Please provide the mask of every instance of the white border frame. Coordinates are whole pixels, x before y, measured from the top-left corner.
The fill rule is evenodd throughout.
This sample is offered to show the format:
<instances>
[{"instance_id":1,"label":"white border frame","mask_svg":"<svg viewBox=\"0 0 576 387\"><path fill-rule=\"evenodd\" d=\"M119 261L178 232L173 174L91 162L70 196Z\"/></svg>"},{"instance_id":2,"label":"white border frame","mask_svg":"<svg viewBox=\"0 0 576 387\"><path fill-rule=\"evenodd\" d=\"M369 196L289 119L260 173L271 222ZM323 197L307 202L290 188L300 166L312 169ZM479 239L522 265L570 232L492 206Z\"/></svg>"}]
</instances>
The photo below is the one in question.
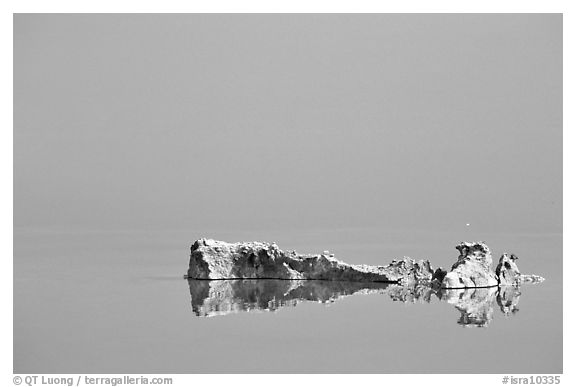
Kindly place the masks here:
<instances>
[{"instance_id":1,"label":"white border frame","mask_svg":"<svg viewBox=\"0 0 576 387\"><path fill-rule=\"evenodd\" d=\"M576 68L574 57L574 33L576 19L574 1L503 1L487 0L474 2L466 1L427 1L423 0L395 2L361 0L324 2L316 0L297 0L278 2L260 0L194 1L175 0L151 1L123 1L117 0L85 1L59 0L53 1L3 1L0 21L2 57L1 119L2 123L0 147L2 180L4 184L1 190L2 238L2 254L5 258L1 261L2 287L1 299L3 309L10 310L10 317L2 320L2 349L3 385L10 385L13 381L13 346L9 344L13 338L13 134L13 85L12 81L13 51L13 13L222 13L329 13L461 13L563 13L564 38L563 43L563 104L564 112L563 149L564 163L563 202L564 216L563 220L564 248L574 236L574 206L570 198L576 197L572 168L574 164L574 131L566 128L574 129L574 113L568 108L575 105L573 71L567 70ZM396 375L287 375L283 376L247 375L157 375L174 377L174 385L192 385L202 383L218 383L265 386L271 382L283 386L297 384L351 384L368 383L404 385L406 383L429 384L480 386L501 385L502 375L470 375L418 374ZM564 373L561 377L561 385L574 384L574 373L571 367L574 357L573 343L574 334L569 323L575 321L573 309L569 306L574 290L566 285L572 283L567 274L574 273L574 264L569 249L564 249L563 337L564 343L563 349Z\"/></svg>"}]
</instances>

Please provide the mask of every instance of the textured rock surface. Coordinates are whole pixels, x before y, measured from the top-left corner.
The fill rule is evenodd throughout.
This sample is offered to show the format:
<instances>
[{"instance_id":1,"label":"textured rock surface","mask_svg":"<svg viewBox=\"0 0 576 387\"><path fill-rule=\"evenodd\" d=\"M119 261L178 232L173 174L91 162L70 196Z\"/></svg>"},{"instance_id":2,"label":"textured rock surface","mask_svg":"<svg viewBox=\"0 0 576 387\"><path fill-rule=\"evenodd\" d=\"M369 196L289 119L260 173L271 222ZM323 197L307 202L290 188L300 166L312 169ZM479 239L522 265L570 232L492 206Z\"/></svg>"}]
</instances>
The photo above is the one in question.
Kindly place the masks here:
<instances>
[{"instance_id":1,"label":"textured rock surface","mask_svg":"<svg viewBox=\"0 0 576 387\"><path fill-rule=\"evenodd\" d=\"M523 283L539 283L545 280L543 277L531 274L521 274L517 264L518 259L517 255L504 253L501 257L495 271L500 286L517 286Z\"/></svg>"},{"instance_id":2,"label":"textured rock surface","mask_svg":"<svg viewBox=\"0 0 576 387\"><path fill-rule=\"evenodd\" d=\"M448 273L441 268L433 269L429 261L425 260L416 261L407 257L400 260L394 260L386 266L352 265L336 259L327 250L320 254L301 255L293 251L281 251L275 243L248 242L230 243L207 239L198 239L192 246L187 277L191 279L213 280L234 279L324 280L359 282L387 282L410 286L422 285L434 289L448 289L477 288L497 286L517 286L523 283L538 283L545 279L539 276L521 274L516 263L518 257L513 254L502 254L494 273L492 269L492 258L490 250L484 242L462 242L455 247L461 252L457 260Z\"/></svg>"},{"instance_id":3,"label":"textured rock surface","mask_svg":"<svg viewBox=\"0 0 576 387\"><path fill-rule=\"evenodd\" d=\"M520 277L519 282L520 284L525 283L540 283L544 281L546 279L545 278L538 275L531 274L527 275L521 274Z\"/></svg>"},{"instance_id":4,"label":"textured rock surface","mask_svg":"<svg viewBox=\"0 0 576 387\"><path fill-rule=\"evenodd\" d=\"M524 283L539 283L545 279L539 276L521 274L516 263L518 259L514 254L503 254L493 272L491 252L484 242L463 242L456 246L460 253L457 261L448 272L440 268L434 270L427 260L416 261L407 257L384 266L351 265L335 259L328 251L315 255L302 255L292 251L282 251L274 244L255 242L228 243L207 239L199 239L192 246L187 276L190 290L192 309L198 317L208 317L240 312L265 311L275 311L281 308L292 307L304 302L332 303L344 297L357 294L386 294L394 301L409 303L438 301L450 303L460 312L459 325L470 327L486 327L493 321L495 306L506 316L512 316L519 312L520 286Z\"/></svg>"},{"instance_id":5,"label":"textured rock surface","mask_svg":"<svg viewBox=\"0 0 576 387\"><path fill-rule=\"evenodd\" d=\"M499 262L496 268L496 274L498 281L500 285L514 285L519 283L521 276L521 274L516 263L518 259L516 255L504 253L499 260Z\"/></svg>"},{"instance_id":6,"label":"textured rock surface","mask_svg":"<svg viewBox=\"0 0 576 387\"><path fill-rule=\"evenodd\" d=\"M434 288L441 288L443 280L446 277L447 271L442 269L443 268L438 268L433 274L431 281L430 286Z\"/></svg>"},{"instance_id":7,"label":"textured rock surface","mask_svg":"<svg viewBox=\"0 0 576 387\"><path fill-rule=\"evenodd\" d=\"M496 304L504 315L510 316L519 312L520 284L541 282L545 279L536 275L522 275L516 265L517 257L512 254L502 254L495 272L491 269L492 263L491 252L484 242L463 242L456 246L460 253L457 261L448 273L441 268L434 270L427 260L418 261L405 257L384 266L350 265L334 258L328 251L315 255L302 255L292 251L282 251L274 244L254 242L228 243L207 239L201 239L192 244L189 269L187 275L190 289L192 309L197 316L208 317L246 311L271 311L309 301L325 303L332 303L343 297L355 294L386 294L394 301L409 303L423 302L428 303L435 299L454 305L460 313L458 324L464 326L486 327L492 320Z\"/></svg>"},{"instance_id":8,"label":"textured rock surface","mask_svg":"<svg viewBox=\"0 0 576 387\"><path fill-rule=\"evenodd\" d=\"M442 288L472 288L498 286L498 282L497 278L492 268L492 258L490 250L484 242L462 242L456 246L460 253L457 261L443 279L442 284Z\"/></svg>"},{"instance_id":9,"label":"textured rock surface","mask_svg":"<svg viewBox=\"0 0 576 387\"><path fill-rule=\"evenodd\" d=\"M320 280L363 282L392 282L406 284L411 284L423 282L430 282L434 271L429 262L422 260L417 262L409 258L394 261L386 266L352 265L336 259L331 254L303 255L299 254L294 251L281 251L275 243L247 242L229 243L207 239L199 239L191 247L190 263L187 275L189 279L208 279L212 280L231 279L263 279Z\"/></svg>"}]
</instances>

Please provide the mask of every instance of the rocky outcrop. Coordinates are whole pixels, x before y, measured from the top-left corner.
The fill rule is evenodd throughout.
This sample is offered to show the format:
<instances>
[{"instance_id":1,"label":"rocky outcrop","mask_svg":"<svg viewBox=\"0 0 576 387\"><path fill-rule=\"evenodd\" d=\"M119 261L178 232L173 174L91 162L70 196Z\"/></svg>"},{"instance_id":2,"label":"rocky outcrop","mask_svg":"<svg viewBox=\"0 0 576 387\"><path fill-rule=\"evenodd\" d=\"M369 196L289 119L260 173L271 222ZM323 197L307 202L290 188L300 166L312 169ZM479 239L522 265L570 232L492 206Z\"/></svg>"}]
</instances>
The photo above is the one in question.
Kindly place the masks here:
<instances>
[{"instance_id":1,"label":"rocky outcrop","mask_svg":"<svg viewBox=\"0 0 576 387\"><path fill-rule=\"evenodd\" d=\"M442 284L443 281L447 274L447 271L441 268L437 268L435 272L433 274L430 285L433 288L438 289L436 288L441 288Z\"/></svg>"},{"instance_id":2,"label":"rocky outcrop","mask_svg":"<svg viewBox=\"0 0 576 387\"><path fill-rule=\"evenodd\" d=\"M407 257L393 261L385 266L351 265L336 259L329 252L313 255L304 255L291 251L281 251L276 244L253 242L229 243L207 239L199 239L192 246L187 276L190 289L192 309L197 316L208 317L246 311L274 311L281 308L294 306L306 301L332 303L346 296L357 294L386 294L394 301L409 303L423 302L429 303L434 299L453 304L460 313L458 324L464 326L486 327L493 319L495 304L506 317L519 312L520 285L524 283L538 283L545 279L539 276L521 274L517 265L518 257L513 254L502 254L494 273L492 269L492 258L490 250L484 242L462 242L456 247L461 253L449 272L440 268L434 269L427 260L416 261Z\"/></svg>"},{"instance_id":3,"label":"rocky outcrop","mask_svg":"<svg viewBox=\"0 0 576 387\"><path fill-rule=\"evenodd\" d=\"M490 250L484 242L462 242L456 246L460 253L457 261L443 279L441 284L442 288L454 289L455 288L471 288L490 287L498 285L498 280L495 274L492 270L492 258Z\"/></svg>"},{"instance_id":4,"label":"rocky outcrop","mask_svg":"<svg viewBox=\"0 0 576 387\"><path fill-rule=\"evenodd\" d=\"M498 279L499 285L514 285L519 283L521 276L521 274L516 264L518 259L517 255L504 253L499 260L495 273Z\"/></svg>"},{"instance_id":5,"label":"rocky outcrop","mask_svg":"<svg viewBox=\"0 0 576 387\"><path fill-rule=\"evenodd\" d=\"M407 285L424 282L429 283L434 273L429 261L425 260L417 261L406 257L401 260L395 260L385 266L353 265L335 259L333 255L326 252L322 254L310 255L299 254L294 251L281 251L275 243L248 242L230 243L208 239L199 239L192 245L188 272L187 277L191 279L217 280L228 279L273 279L296 280L320 280L362 282L386 282L399 283Z\"/></svg>"},{"instance_id":6,"label":"rocky outcrop","mask_svg":"<svg viewBox=\"0 0 576 387\"><path fill-rule=\"evenodd\" d=\"M520 275L519 284L526 283L540 283L544 281L546 279L545 278L538 275L531 274L525 275L526 274L522 274Z\"/></svg>"},{"instance_id":7,"label":"rocky outcrop","mask_svg":"<svg viewBox=\"0 0 576 387\"><path fill-rule=\"evenodd\" d=\"M495 271L500 286L517 286L523 283L539 283L545 280L541 276L530 274L521 274L516 262L520 259L514 254L510 254L504 253L501 257Z\"/></svg>"},{"instance_id":8,"label":"rocky outcrop","mask_svg":"<svg viewBox=\"0 0 576 387\"><path fill-rule=\"evenodd\" d=\"M199 239L192 244L187 278L203 280L247 279L318 280L359 282L378 282L393 283L409 286L421 285L434 289L482 288L496 286L515 286L527 282L537 283L544 280L541 276L521 274L516 263L518 257L513 254L502 254L495 272L492 269L492 257L490 249L484 242L462 242L455 247L461 254L448 272L440 268L434 269L428 260L419 261L406 257L383 266L353 265L340 261L327 251L321 254L299 254L294 251L283 251L274 243L250 242L229 243L210 239Z\"/></svg>"}]
</instances>

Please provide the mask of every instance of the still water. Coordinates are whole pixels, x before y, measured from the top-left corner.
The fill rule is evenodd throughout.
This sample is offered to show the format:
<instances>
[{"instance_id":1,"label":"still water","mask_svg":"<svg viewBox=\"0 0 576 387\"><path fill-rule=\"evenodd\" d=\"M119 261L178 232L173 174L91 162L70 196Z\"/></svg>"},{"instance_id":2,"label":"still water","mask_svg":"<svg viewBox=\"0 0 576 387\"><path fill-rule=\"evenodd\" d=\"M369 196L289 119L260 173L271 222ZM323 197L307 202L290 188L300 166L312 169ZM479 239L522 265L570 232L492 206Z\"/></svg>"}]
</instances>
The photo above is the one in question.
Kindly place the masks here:
<instances>
[{"instance_id":1,"label":"still water","mask_svg":"<svg viewBox=\"0 0 576 387\"><path fill-rule=\"evenodd\" d=\"M36 230L14 229L14 373L424 373L562 373L562 234L494 234L470 230L412 231L371 229L223 231L200 232L192 230L134 231ZM190 243L203 236L231 242L253 240L275 241L282 248L311 254L328 250L347 263L384 264L406 255L416 259L430 259L434 267L449 267L459 255L453 247L461 240L485 240L491 248L495 263L503 251L517 254L522 273L542 275L547 280L540 284L525 284L519 289L486 289L434 292L385 284L338 283L323 281L189 281L182 278L187 269Z\"/></svg>"}]
</instances>

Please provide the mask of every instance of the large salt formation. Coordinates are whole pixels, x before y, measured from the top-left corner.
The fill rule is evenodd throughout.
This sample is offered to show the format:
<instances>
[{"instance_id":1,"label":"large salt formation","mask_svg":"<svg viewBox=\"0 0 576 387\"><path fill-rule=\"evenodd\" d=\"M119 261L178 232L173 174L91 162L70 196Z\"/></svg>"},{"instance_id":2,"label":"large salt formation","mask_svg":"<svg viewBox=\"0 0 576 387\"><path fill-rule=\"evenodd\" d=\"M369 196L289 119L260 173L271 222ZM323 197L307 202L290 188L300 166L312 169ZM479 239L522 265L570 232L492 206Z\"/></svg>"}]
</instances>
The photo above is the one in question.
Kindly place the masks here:
<instances>
[{"instance_id":1,"label":"large salt formation","mask_svg":"<svg viewBox=\"0 0 576 387\"><path fill-rule=\"evenodd\" d=\"M190 262L187 277L193 279L215 280L230 279L274 279L297 280L323 280L361 282L388 282L408 284L432 281L434 273L429 261L423 260L417 262L409 258L393 261L386 266L352 265L335 259L333 255L328 253L312 255L302 255L292 251L281 251L276 244L256 242L229 243L207 239L199 239L191 247Z\"/></svg>"},{"instance_id":2,"label":"large salt formation","mask_svg":"<svg viewBox=\"0 0 576 387\"><path fill-rule=\"evenodd\" d=\"M456 263L452 266L451 271L447 273L442 282L442 288L466 288L489 287L498 286L498 280L495 274L492 270L492 258L490 250L484 242L463 242L456 246L460 253Z\"/></svg>"},{"instance_id":3,"label":"large salt formation","mask_svg":"<svg viewBox=\"0 0 576 387\"><path fill-rule=\"evenodd\" d=\"M454 263L450 271L443 278L441 287L446 289L469 288L483 288L497 286L517 286L523 283L529 282L536 283L543 281L545 278L535 275L525 275L521 274L516 263L518 259L517 255L504 253L500 258L495 271L492 271L492 256L489 247L483 242L462 242L455 247L460 253L456 263Z\"/></svg>"},{"instance_id":4,"label":"large salt formation","mask_svg":"<svg viewBox=\"0 0 576 387\"><path fill-rule=\"evenodd\" d=\"M316 280L359 282L374 282L397 283L405 286L417 284L434 288L456 289L461 288L483 288L501 285L517 285L523 282L541 282L543 277L521 275L516 263L517 257L513 255L503 254L495 271L492 270L492 257L489 247L483 242L463 242L456 246L461 254L448 273L440 268L434 269L428 260L417 261L406 257L400 260L394 260L386 266L354 265L337 260L329 253L306 255L299 254L294 251L282 251L275 243L249 242L230 243L209 239L199 239L192 245L187 278L192 279L209 280L252 279Z\"/></svg>"},{"instance_id":5,"label":"large salt formation","mask_svg":"<svg viewBox=\"0 0 576 387\"><path fill-rule=\"evenodd\" d=\"M304 255L291 251L282 251L273 243L250 242L230 243L201 238L192 245L187 277L189 281L193 312L198 316L214 316L243 311L271 311L309 301L329 303L354 294L386 294L394 301L411 302L422 301L428 303L434 298L454 305L461 314L458 325L485 327L492 321L495 303L506 316L518 312L519 286L525 282L540 282L544 278L533 275L521 275L516 262L519 258L513 254L502 254L495 271L492 270L492 257L489 247L483 242L462 242L455 247L461 253L449 272L440 268L434 269L428 260L416 261L406 257L384 266L352 265L336 259L329 252L313 255Z\"/></svg>"}]
</instances>

